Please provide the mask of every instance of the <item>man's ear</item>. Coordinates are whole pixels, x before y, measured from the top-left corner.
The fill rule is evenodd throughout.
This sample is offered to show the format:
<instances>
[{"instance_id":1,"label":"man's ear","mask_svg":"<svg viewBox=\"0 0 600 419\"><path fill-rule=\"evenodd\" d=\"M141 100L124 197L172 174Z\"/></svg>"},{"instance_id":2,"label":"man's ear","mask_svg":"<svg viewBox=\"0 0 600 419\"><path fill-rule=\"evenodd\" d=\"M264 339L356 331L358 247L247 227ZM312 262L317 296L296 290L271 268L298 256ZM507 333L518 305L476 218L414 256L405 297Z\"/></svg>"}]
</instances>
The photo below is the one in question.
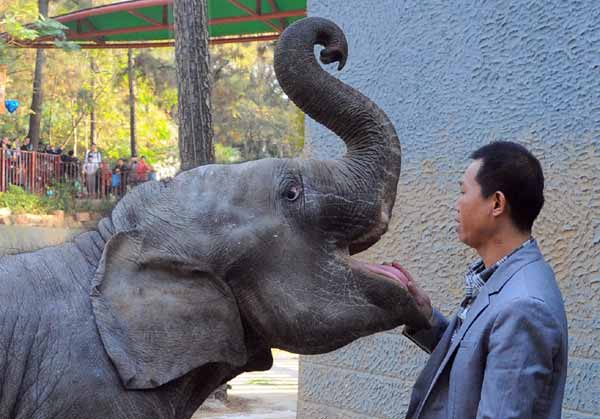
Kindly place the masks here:
<instances>
[{"instance_id":1,"label":"man's ear","mask_svg":"<svg viewBox=\"0 0 600 419\"><path fill-rule=\"evenodd\" d=\"M94 281L91 295L93 310L104 347L117 369L123 383L128 389L147 389L162 385L208 363L227 363L236 367L243 366L247 361L243 327L235 298L228 285L211 272L186 268L164 250L153 248L145 242L142 232L132 231L115 234L106 245Z\"/></svg>"},{"instance_id":2,"label":"man's ear","mask_svg":"<svg viewBox=\"0 0 600 419\"><path fill-rule=\"evenodd\" d=\"M493 195L493 204L492 215L497 217L507 212L508 210L508 204L504 193L500 191L496 191Z\"/></svg>"}]
</instances>

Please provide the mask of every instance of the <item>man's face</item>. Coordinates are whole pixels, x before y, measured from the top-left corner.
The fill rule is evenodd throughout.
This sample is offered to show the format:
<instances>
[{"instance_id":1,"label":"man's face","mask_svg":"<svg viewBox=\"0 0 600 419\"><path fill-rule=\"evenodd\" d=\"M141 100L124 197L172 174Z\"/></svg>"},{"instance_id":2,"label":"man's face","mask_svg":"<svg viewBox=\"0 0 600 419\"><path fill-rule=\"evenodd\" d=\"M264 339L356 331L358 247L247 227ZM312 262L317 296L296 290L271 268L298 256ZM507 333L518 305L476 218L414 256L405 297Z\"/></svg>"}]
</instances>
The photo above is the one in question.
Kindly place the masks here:
<instances>
[{"instance_id":1,"label":"man's face","mask_svg":"<svg viewBox=\"0 0 600 419\"><path fill-rule=\"evenodd\" d=\"M489 238L495 226L495 217L493 216L494 200L494 193L488 198L483 198L480 186L476 179L478 171L482 164L482 160L475 160L469 165L464 174L461 184L461 195L456 204L458 225L457 230L459 238L462 242L473 248L477 248Z\"/></svg>"}]
</instances>

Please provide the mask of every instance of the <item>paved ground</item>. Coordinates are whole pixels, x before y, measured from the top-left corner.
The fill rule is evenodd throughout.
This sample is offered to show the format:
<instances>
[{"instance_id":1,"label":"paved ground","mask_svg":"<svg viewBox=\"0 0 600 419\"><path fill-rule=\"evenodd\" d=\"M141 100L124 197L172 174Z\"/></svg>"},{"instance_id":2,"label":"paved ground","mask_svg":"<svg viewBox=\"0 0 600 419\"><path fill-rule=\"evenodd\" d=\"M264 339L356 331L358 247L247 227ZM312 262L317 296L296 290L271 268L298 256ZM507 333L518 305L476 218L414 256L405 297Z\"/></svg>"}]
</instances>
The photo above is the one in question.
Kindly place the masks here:
<instances>
[{"instance_id":1,"label":"paved ground","mask_svg":"<svg viewBox=\"0 0 600 419\"><path fill-rule=\"evenodd\" d=\"M0 256L3 255L35 250L45 246L50 246L60 244L66 240L81 232L81 230L75 229L55 228L0 225Z\"/></svg>"},{"instance_id":2,"label":"paved ground","mask_svg":"<svg viewBox=\"0 0 600 419\"><path fill-rule=\"evenodd\" d=\"M231 388L228 393L228 401L224 403L214 400L207 401L192 419L296 419L298 369L298 356L273 349L274 364L271 370L263 372L253 372L240 375L230 382Z\"/></svg>"}]
</instances>

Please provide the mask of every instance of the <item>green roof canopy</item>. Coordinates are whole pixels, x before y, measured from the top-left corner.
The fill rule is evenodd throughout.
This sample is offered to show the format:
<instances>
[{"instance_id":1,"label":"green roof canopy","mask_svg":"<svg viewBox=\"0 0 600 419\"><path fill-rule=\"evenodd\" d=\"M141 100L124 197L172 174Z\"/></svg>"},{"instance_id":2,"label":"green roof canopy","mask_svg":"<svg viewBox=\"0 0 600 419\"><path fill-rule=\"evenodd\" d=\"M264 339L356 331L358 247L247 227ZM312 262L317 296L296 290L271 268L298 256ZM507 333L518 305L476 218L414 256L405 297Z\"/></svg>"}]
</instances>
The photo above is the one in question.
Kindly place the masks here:
<instances>
[{"instance_id":1,"label":"green roof canopy","mask_svg":"<svg viewBox=\"0 0 600 419\"><path fill-rule=\"evenodd\" d=\"M174 45L173 10L173 0L132 0L81 10L52 18L68 27L67 39L79 43L82 48L136 48ZM306 15L306 0L208 0L209 28L211 43L239 42L276 39L286 26ZM37 48L50 48L54 46L52 39L46 37L30 42L23 42L21 46Z\"/></svg>"}]
</instances>

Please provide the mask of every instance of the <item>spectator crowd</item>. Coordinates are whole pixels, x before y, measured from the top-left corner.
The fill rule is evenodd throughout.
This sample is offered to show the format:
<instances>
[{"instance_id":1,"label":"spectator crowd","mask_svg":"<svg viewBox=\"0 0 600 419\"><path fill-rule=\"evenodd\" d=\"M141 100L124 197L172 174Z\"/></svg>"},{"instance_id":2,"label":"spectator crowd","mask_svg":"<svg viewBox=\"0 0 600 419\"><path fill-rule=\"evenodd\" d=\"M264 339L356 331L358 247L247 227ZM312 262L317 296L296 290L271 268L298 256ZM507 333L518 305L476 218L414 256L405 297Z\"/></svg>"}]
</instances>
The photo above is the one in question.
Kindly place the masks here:
<instances>
[{"instance_id":1,"label":"spectator crowd","mask_svg":"<svg viewBox=\"0 0 600 419\"><path fill-rule=\"evenodd\" d=\"M140 183L157 178L155 172L144 156L138 157L133 155L130 159L120 158L112 166L109 160L104 158L95 143L86 152L82 162L77 158L72 150L65 153L61 147L53 147L49 144L40 143L35 151L30 139L26 137L22 142L16 139L11 143L8 137L4 137L1 142L0 157L0 191L10 184L22 186L28 189L32 189L33 181L41 181L45 187L55 181L71 182L76 186L79 195L91 198L99 198L111 195L121 196L130 188ZM34 153L37 158L33 159Z\"/></svg>"}]
</instances>

